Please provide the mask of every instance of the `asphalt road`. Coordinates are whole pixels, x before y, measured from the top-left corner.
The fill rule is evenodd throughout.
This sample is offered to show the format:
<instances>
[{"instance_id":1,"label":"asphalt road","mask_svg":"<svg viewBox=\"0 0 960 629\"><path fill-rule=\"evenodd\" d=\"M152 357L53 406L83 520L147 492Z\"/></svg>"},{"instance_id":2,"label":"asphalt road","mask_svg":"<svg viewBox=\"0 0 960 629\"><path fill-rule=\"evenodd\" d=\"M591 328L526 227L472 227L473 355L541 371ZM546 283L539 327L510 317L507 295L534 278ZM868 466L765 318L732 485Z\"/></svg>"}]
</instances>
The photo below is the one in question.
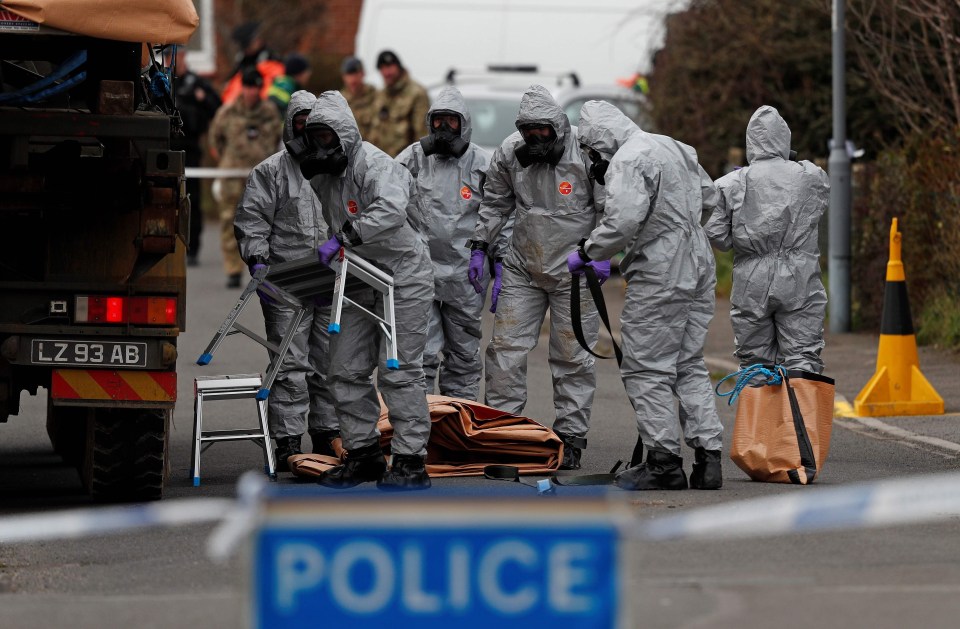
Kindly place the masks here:
<instances>
[{"instance_id":1,"label":"asphalt road","mask_svg":"<svg viewBox=\"0 0 960 629\"><path fill-rule=\"evenodd\" d=\"M631 543L628 589L634 627L695 627L955 627L960 616L960 521L936 524L734 541ZM66 541L25 543L0 546L0 628L66 627L235 627L242 623L246 582L244 562L238 557L225 564L212 564L203 553L210 526L192 526ZM190 270L188 285L188 329L180 338L179 400L171 442L172 475L167 497L232 497L239 474L262 467L259 450L251 443L218 444L203 455L202 486L194 489L189 480L193 377L203 374L260 372L265 362L265 351L239 336L229 339L210 366L199 368L193 363L239 294L224 287L214 225L207 226L201 267ZM830 457L817 484L804 487L752 483L728 460L724 461L725 486L720 492L649 492L630 497L639 518L648 519L718 503L774 494L812 493L850 483L959 469L956 455L841 428L834 430ZM75 473L51 452L44 430L45 399L23 396L21 414L0 427L0 514L14 514L88 505ZM585 472L604 472L619 458L628 458L635 438L634 420L613 361L600 361L589 448L584 455ZM544 342L530 355L528 415L551 422L552 414L550 379ZM233 428L253 419L252 401L212 403L205 411L205 428ZM489 491L493 482L480 479L440 480L434 485L466 492ZM721 361L729 357L722 313L707 347ZM621 286L613 279L606 288L613 312L619 312ZM729 434L734 413L722 402L718 405ZM252 309L246 321L252 328L263 327ZM955 440L956 430L942 429L943 438ZM688 471L693 453L685 452ZM957 422L956 417L930 421Z\"/></svg>"}]
</instances>

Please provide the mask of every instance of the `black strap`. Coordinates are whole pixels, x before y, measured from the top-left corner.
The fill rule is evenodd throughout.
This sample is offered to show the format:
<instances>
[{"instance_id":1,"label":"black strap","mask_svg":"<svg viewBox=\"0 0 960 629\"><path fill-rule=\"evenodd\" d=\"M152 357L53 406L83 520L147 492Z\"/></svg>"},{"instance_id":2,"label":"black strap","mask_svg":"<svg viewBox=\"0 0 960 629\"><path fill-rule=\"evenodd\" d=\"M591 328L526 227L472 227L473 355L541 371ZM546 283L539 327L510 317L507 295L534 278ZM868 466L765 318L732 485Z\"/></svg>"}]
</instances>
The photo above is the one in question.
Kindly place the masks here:
<instances>
[{"instance_id":1,"label":"black strap","mask_svg":"<svg viewBox=\"0 0 960 629\"><path fill-rule=\"evenodd\" d=\"M638 435L637 441L636 443L630 460L629 467L634 467L641 464L643 460L643 452L644 446L641 435Z\"/></svg>"},{"instance_id":2,"label":"black strap","mask_svg":"<svg viewBox=\"0 0 960 629\"><path fill-rule=\"evenodd\" d=\"M790 384L789 378L785 370L780 369L783 379L783 383L787 391L797 439L801 462L806 476L806 482L802 482L796 470L789 470L788 475L793 484L808 484L812 483L817 473L817 469L813 450L799 405L794 388Z\"/></svg>"},{"instance_id":3,"label":"black strap","mask_svg":"<svg viewBox=\"0 0 960 629\"><path fill-rule=\"evenodd\" d=\"M581 475L564 476L558 475L553 476L551 481L560 486L586 486L609 485L614 484L615 474L583 474Z\"/></svg>"},{"instance_id":4,"label":"black strap","mask_svg":"<svg viewBox=\"0 0 960 629\"><path fill-rule=\"evenodd\" d=\"M615 354L618 364L622 364L623 357L622 352L613 335L601 287L594 268L588 265L583 268L583 274L586 278L587 284L594 302L596 306L602 322L610 334ZM614 358L611 356L606 356L595 352L586 342L582 328L582 319L580 307L580 284L578 276L573 276L571 299L571 314L573 329L576 339L584 349L597 358L605 359Z\"/></svg>"},{"instance_id":5,"label":"black strap","mask_svg":"<svg viewBox=\"0 0 960 629\"><path fill-rule=\"evenodd\" d=\"M559 486L586 486L609 485L614 483L617 472L624 462L620 459L607 474L595 474L563 475L557 474L552 477L552 481Z\"/></svg>"},{"instance_id":6,"label":"black strap","mask_svg":"<svg viewBox=\"0 0 960 629\"><path fill-rule=\"evenodd\" d=\"M521 484L535 489L539 489L536 484L532 484L521 479L519 468L515 466L505 465L486 465L483 470L484 477L493 480L500 480L520 483Z\"/></svg>"}]
</instances>

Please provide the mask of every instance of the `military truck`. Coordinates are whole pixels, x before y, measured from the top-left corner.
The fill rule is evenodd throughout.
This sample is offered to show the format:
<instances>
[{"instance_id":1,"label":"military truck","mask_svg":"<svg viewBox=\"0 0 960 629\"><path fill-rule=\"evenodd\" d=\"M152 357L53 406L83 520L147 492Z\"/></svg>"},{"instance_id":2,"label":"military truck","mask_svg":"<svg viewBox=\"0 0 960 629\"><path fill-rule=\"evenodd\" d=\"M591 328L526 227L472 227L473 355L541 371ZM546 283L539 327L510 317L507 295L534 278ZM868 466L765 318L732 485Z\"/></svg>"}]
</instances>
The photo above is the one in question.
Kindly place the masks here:
<instances>
[{"instance_id":1,"label":"military truck","mask_svg":"<svg viewBox=\"0 0 960 629\"><path fill-rule=\"evenodd\" d=\"M79 469L85 487L95 498L109 500L160 499L168 467L168 429L177 394L177 337L185 328L185 252L190 205L184 189L184 153L169 149L178 118L154 49L141 42L120 41L61 31L0 9L0 359L0 423L19 413L21 392L47 396L46 428L55 451Z\"/></svg>"}]
</instances>

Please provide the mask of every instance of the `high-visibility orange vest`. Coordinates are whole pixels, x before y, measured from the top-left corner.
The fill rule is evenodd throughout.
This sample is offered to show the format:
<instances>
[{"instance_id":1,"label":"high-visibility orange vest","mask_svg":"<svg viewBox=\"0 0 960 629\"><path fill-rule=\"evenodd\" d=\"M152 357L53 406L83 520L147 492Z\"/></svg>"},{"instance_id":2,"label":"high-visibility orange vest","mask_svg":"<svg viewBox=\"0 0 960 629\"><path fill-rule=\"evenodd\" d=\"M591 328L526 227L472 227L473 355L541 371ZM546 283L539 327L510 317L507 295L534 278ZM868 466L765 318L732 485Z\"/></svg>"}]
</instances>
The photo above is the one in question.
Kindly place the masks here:
<instances>
[{"instance_id":1,"label":"high-visibility orange vest","mask_svg":"<svg viewBox=\"0 0 960 629\"><path fill-rule=\"evenodd\" d=\"M273 83L274 79L285 74L285 70L283 62L269 59L257 63L257 69L263 78L263 85L261 89L261 98L266 100L269 88ZM231 102L237 98L241 91L241 72L233 75L224 88L222 96L222 100L225 105Z\"/></svg>"}]
</instances>

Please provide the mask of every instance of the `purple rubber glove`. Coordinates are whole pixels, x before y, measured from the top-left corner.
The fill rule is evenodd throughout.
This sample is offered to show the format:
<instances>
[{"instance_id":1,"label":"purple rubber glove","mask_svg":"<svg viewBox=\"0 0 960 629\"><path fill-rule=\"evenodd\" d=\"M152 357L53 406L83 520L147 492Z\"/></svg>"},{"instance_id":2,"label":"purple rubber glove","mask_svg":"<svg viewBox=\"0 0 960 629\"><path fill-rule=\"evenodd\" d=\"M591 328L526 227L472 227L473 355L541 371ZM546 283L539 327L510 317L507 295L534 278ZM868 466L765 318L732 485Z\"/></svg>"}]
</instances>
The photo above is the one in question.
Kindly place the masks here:
<instances>
[{"instance_id":1,"label":"purple rubber glove","mask_svg":"<svg viewBox=\"0 0 960 629\"><path fill-rule=\"evenodd\" d=\"M492 287L490 312L495 313L497 309L498 298L502 288L502 278L503 266L502 262L495 262L494 279Z\"/></svg>"},{"instance_id":2,"label":"purple rubber glove","mask_svg":"<svg viewBox=\"0 0 960 629\"><path fill-rule=\"evenodd\" d=\"M611 276L611 263L609 259L605 261L592 261L587 264L595 269L599 282L602 285Z\"/></svg>"},{"instance_id":3,"label":"purple rubber glove","mask_svg":"<svg viewBox=\"0 0 960 629\"><path fill-rule=\"evenodd\" d=\"M474 249L471 254L468 272L468 278L475 290L477 294L483 294L485 290L481 282L483 275L483 271L486 257L486 253L481 249Z\"/></svg>"},{"instance_id":4,"label":"purple rubber glove","mask_svg":"<svg viewBox=\"0 0 960 629\"><path fill-rule=\"evenodd\" d=\"M568 255L567 260L568 269L574 277L582 274L582 270L586 265L588 261L583 259L577 249Z\"/></svg>"},{"instance_id":5,"label":"purple rubber glove","mask_svg":"<svg viewBox=\"0 0 960 629\"><path fill-rule=\"evenodd\" d=\"M342 242L335 236L332 237L317 249L318 257L321 264L326 267L329 267L334 258L338 255L342 247Z\"/></svg>"},{"instance_id":6,"label":"purple rubber glove","mask_svg":"<svg viewBox=\"0 0 960 629\"><path fill-rule=\"evenodd\" d=\"M257 290L257 294L262 301L268 304L274 305L278 305L278 303L273 297L265 281ZM261 263L256 263L249 268L251 276L255 275L260 269L266 268L266 265Z\"/></svg>"}]
</instances>

